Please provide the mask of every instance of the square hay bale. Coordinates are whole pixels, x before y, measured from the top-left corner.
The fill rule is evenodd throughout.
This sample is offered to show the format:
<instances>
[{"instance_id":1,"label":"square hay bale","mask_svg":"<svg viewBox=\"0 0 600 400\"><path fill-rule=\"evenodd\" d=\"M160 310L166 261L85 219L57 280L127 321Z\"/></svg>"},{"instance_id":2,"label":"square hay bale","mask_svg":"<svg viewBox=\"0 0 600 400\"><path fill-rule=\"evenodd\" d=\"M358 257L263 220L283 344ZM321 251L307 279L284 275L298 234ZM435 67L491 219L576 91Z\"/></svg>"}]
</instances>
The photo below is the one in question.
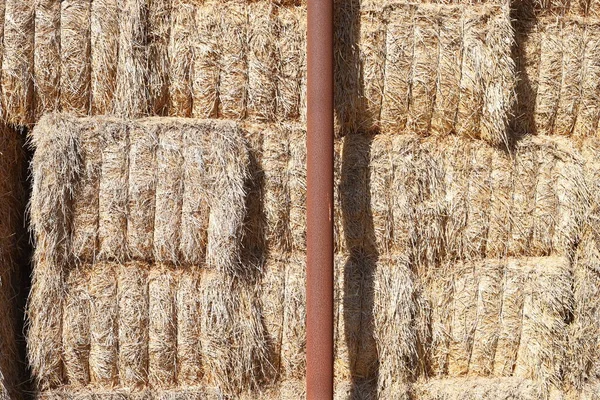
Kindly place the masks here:
<instances>
[{"instance_id":1,"label":"square hay bale","mask_svg":"<svg viewBox=\"0 0 600 400\"><path fill-rule=\"evenodd\" d=\"M52 395L67 399L86 391L95 396L107 392L116 397L132 398L167 395L178 397L179 384L184 384L199 397L207 387L232 396L243 391L258 390L272 372L269 360L269 341L262 319L259 291L255 279L258 267L241 259L242 228L245 215L245 189L249 159L241 127L232 122L154 118L126 121L113 118L77 118L53 113L42 120L30 136L34 147L34 193L30 207L36 245L34 287L30 295L28 348L39 396ZM293 372L303 349L295 338L303 325L298 315L305 279L293 277L305 271L301 262L284 287L294 292L286 304L295 304L286 318L301 325L284 335L288 369Z\"/></svg>"},{"instance_id":2,"label":"square hay bale","mask_svg":"<svg viewBox=\"0 0 600 400\"><path fill-rule=\"evenodd\" d=\"M196 13L203 15L202 10L206 7L200 6L196 8L192 2L185 0L178 0L172 3L170 34L168 48L170 116L187 117L192 117L193 97L192 88L198 83L198 88L202 87L201 82L192 81L194 72L200 78L205 72L199 64L195 65L194 48L194 40L198 41L197 46L202 47L202 37L210 33L209 22L198 19L201 24L198 29L198 33L194 34L193 25L196 20ZM208 59L210 55L199 50L198 56L201 60ZM195 117L208 118L212 115L200 112ZM199 69L196 73L194 66Z\"/></svg>"},{"instance_id":3,"label":"square hay bale","mask_svg":"<svg viewBox=\"0 0 600 400\"><path fill-rule=\"evenodd\" d=\"M34 70L35 92L35 120L39 119L46 112L58 109L60 100L60 92L61 68L57 68L61 63L61 2L58 0L38 0L35 6Z\"/></svg>"},{"instance_id":4,"label":"square hay bale","mask_svg":"<svg viewBox=\"0 0 600 400\"><path fill-rule=\"evenodd\" d=\"M2 78L1 76L3 116L7 123L17 125L27 125L33 123L33 91L34 85L33 78L34 72L35 8L35 2L30 0L4 0L2 4L3 17Z\"/></svg>"},{"instance_id":5,"label":"square hay bale","mask_svg":"<svg viewBox=\"0 0 600 400\"><path fill-rule=\"evenodd\" d=\"M147 14L147 33L146 45L148 69L148 79L147 77L149 104L149 110L150 115L166 116L168 111L169 101L170 58L168 50L170 42L172 7L171 2L158 1L152 0L146 0Z\"/></svg>"},{"instance_id":6,"label":"square hay bale","mask_svg":"<svg viewBox=\"0 0 600 400\"><path fill-rule=\"evenodd\" d=\"M119 12L118 0L94 0L91 6L91 48L90 52L91 60L91 111L93 115L106 115L113 111L116 86L116 81L119 58Z\"/></svg>"},{"instance_id":7,"label":"square hay bale","mask_svg":"<svg viewBox=\"0 0 600 400\"><path fill-rule=\"evenodd\" d=\"M412 395L421 400L456 400L479 399L510 400L508 399L531 400L545 398L545 394L541 387L533 381L515 378L451 378L449 379L442 379L423 382L419 382L413 389Z\"/></svg>"},{"instance_id":8,"label":"square hay bale","mask_svg":"<svg viewBox=\"0 0 600 400\"><path fill-rule=\"evenodd\" d=\"M214 4L208 2L197 7L196 8L195 20L198 27L193 38L195 46L193 50L192 100L193 106L193 115L198 118L213 118L217 117L219 105L219 63L220 57L219 30L219 18L214 12ZM182 97L181 101L184 105L186 101L184 88L182 88ZM172 108L176 109L178 108L175 103Z\"/></svg>"},{"instance_id":9,"label":"square hay bale","mask_svg":"<svg viewBox=\"0 0 600 400\"><path fill-rule=\"evenodd\" d=\"M91 1L65 0L61 2L60 27L60 52L61 56L60 73L60 106L63 111L86 116L89 112L91 96L91 66L90 62L91 50Z\"/></svg>"}]
</instances>

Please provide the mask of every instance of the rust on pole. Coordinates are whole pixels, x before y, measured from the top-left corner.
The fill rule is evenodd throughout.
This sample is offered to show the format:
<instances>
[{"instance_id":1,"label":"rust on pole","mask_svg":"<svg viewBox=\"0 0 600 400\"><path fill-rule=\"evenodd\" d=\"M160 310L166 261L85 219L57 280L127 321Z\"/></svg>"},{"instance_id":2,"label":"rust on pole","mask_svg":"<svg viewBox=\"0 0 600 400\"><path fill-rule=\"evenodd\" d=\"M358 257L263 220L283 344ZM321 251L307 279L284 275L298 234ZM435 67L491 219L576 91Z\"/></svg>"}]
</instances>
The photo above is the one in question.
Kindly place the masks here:
<instances>
[{"instance_id":1,"label":"rust on pole","mask_svg":"<svg viewBox=\"0 0 600 400\"><path fill-rule=\"evenodd\" d=\"M308 0L307 35L307 207L307 274L306 303L307 309L306 378L307 400L333 399L333 281L334 277L333 260L333 148L334 129L333 112L334 108L333 43L333 0Z\"/></svg>"}]
</instances>

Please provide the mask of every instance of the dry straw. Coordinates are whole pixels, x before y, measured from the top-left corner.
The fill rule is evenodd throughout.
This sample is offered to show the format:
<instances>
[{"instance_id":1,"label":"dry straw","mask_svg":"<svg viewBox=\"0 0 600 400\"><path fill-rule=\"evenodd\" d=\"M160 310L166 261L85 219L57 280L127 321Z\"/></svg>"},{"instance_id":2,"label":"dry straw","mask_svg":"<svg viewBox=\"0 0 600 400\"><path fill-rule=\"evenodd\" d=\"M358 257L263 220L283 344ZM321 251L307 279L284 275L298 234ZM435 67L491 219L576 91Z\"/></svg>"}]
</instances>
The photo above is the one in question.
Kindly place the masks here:
<instances>
[{"instance_id":1,"label":"dry straw","mask_svg":"<svg viewBox=\"0 0 600 400\"><path fill-rule=\"evenodd\" d=\"M92 111L93 115L105 115L113 111L119 53L119 14L121 9L118 5L117 0L94 0L91 7L91 83Z\"/></svg>"},{"instance_id":2,"label":"dry straw","mask_svg":"<svg viewBox=\"0 0 600 400\"><path fill-rule=\"evenodd\" d=\"M128 390L133 397L148 390L171 390L184 381L187 386L213 387L230 395L257 388L270 373L269 344L260 318L261 307L254 281L255 265L243 263L240 257L248 158L240 127L232 122L166 119L149 119L129 122L107 118L83 118L52 114L42 119L30 137L36 151L34 158L35 189L30 208L36 244L34 287L29 300L30 333L28 341L30 359L39 392L57 388L69 396L90 389L94 392ZM303 354L299 334L291 331L287 346L291 366ZM293 291L292 300L302 292L304 278L291 278L286 287ZM294 306L289 321L301 321ZM303 304L302 298L290 304Z\"/></svg>"},{"instance_id":3,"label":"dry straw","mask_svg":"<svg viewBox=\"0 0 600 400\"><path fill-rule=\"evenodd\" d=\"M195 61L192 44L199 38L194 38L194 34L193 25L195 21L196 13L201 14L200 10L204 7L199 5L198 10L188 1L179 1L173 2L171 14L170 39L168 46L168 58L170 109L170 115L185 117L190 117L192 113L192 86L192 73L195 73L196 65L191 64ZM197 35L199 37L205 34L205 26L200 24ZM201 115L199 112L198 117L210 117L210 115Z\"/></svg>"},{"instance_id":4,"label":"dry straw","mask_svg":"<svg viewBox=\"0 0 600 400\"><path fill-rule=\"evenodd\" d=\"M60 43L61 45L61 2L57 0L38 0L36 3L35 14L35 43L34 66L35 94L35 101L36 107L35 114L35 118L39 119L46 111L58 109L60 100L61 58Z\"/></svg>"}]
</instances>

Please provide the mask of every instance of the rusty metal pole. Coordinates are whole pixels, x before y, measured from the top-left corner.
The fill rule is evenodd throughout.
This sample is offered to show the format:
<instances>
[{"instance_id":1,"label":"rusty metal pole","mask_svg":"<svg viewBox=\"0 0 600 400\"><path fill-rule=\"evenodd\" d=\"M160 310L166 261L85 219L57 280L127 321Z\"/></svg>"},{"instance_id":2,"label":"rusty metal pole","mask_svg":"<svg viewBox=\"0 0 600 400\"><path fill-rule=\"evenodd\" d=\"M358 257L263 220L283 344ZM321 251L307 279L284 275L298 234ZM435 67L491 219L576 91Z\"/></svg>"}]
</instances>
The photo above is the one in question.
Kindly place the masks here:
<instances>
[{"instance_id":1,"label":"rusty metal pole","mask_svg":"<svg viewBox=\"0 0 600 400\"><path fill-rule=\"evenodd\" d=\"M307 311L306 376L307 400L333 399L333 281L334 277L333 260L333 144L334 132L333 109L334 105L333 46L333 0L308 0L307 43L307 212L307 276L306 301Z\"/></svg>"}]
</instances>

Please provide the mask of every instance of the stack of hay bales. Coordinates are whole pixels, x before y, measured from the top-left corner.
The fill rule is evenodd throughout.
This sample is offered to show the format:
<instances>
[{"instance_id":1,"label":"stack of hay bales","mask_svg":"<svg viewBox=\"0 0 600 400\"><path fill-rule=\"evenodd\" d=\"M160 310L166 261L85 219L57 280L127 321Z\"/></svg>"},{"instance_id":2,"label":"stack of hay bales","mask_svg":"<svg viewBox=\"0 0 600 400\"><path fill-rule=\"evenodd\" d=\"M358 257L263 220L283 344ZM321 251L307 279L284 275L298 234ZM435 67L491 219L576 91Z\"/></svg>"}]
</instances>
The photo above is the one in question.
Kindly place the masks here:
<instances>
[{"instance_id":1,"label":"stack of hay bales","mask_svg":"<svg viewBox=\"0 0 600 400\"><path fill-rule=\"evenodd\" d=\"M132 398L142 396L208 396L235 395L242 390L257 388L269 373L268 347L255 290L257 267L243 260L241 248L245 210L245 187L248 176L248 156L240 128L233 122L151 118L132 122L107 118L79 119L63 115L50 115L41 120L32 133L34 188L30 207L35 243L33 285L28 310L30 325L28 341L29 359L40 398L67 398L90 395L112 395Z\"/></svg>"},{"instance_id":2,"label":"stack of hay bales","mask_svg":"<svg viewBox=\"0 0 600 400\"><path fill-rule=\"evenodd\" d=\"M0 129L0 321L2 322L0 330L0 399L7 400L22 399L21 387L24 377L23 361L19 355L17 345L17 337L19 333L20 319L17 314L18 306L16 296L21 295L19 287L21 274L18 267L21 256L20 248L22 232L22 215L24 211L23 202L24 155L22 149L22 139L17 131L4 125Z\"/></svg>"}]
</instances>

